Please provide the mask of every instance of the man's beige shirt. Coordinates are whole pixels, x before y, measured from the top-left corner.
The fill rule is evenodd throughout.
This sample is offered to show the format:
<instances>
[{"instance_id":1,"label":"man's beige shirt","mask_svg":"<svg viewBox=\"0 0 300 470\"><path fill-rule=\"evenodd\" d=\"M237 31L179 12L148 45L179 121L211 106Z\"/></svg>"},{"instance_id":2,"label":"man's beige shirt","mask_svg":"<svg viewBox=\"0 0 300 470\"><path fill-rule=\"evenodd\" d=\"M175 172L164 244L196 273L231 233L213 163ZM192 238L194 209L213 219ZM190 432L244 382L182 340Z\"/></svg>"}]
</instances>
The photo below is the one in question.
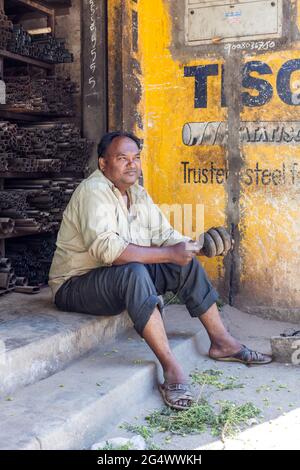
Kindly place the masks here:
<instances>
[{"instance_id":1,"label":"man's beige shirt","mask_svg":"<svg viewBox=\"0 0 300 470\"><path fill-rule=\"evenodd\" d=\"M112 265L130 243L142 246L160 246L173 245L182 241L191 240L174 230L159 208L154 203L144 188L136 183L130 187L127 193L130 201L129 211L120 192L113 184L100 170L96 170L76 188L64 213L57 239L56 248L49 275L49 281L54 297L58 289L65 281L71 277L84 274L93 269Z\"/></svg>"}]
</instances>

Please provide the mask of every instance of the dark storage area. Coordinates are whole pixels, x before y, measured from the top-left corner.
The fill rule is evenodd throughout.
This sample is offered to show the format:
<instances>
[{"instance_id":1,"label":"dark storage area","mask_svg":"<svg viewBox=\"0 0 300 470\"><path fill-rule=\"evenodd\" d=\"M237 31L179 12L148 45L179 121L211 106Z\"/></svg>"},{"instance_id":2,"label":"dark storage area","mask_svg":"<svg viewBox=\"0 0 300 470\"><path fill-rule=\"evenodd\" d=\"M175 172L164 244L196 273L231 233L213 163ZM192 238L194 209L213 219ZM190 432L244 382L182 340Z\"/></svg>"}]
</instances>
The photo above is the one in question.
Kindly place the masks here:
<instances>
[{"instance_id":1,"label":"dark storage area","mask_svg":"<svg viewBox=\"0 0 300 470\"><path fill-rule=\"evenodd\" d=\"M56 236L64 210L73 192L84 176L93 150L93 143L83 136L81 112L81 57L80 30L76 30L76 23L80 29L81 14L80 2L60 1L0 0L0 212L0 295L16 292L37 293L41 287L47 285L48 273L55 247ZM68 21L73 22L74 29L68 28ZM76 61L71 49L76 51Z\"/></svg>"}]
</instances>

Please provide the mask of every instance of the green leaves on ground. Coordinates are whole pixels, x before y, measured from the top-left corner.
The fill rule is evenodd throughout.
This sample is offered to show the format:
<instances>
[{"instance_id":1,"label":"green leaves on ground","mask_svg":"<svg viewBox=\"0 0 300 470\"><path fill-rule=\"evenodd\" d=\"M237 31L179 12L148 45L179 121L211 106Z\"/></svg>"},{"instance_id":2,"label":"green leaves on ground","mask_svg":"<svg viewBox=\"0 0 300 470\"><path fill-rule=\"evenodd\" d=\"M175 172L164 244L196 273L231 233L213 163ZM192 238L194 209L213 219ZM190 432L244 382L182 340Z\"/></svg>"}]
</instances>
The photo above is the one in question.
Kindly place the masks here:
<instances>
[{"instance_id":1,"label":"green leaves on ground","mask_svg":"<svg viewBox=\"0 0 300 470\"><path fill-rule=\"evenodd\" d=\"M261 411L250 402L240 405L227 401L219 402L220 409L217 413L210 404L205 400L201 400L201 402L193 404L190 408L184 411L177 411L166 408L161 411L155 411L145 418L150 429L154 429L159 432L169 432L182 435L201 433L205 431L209 428L214 436L231 437L239 431L242 424L246 424L248 420L259 415Z\"/></svg>"},{"instance_id":2,"label":"green leaves on ground","mask_svg":"<svg viewBox=\"0 0 300 470\"><path fill-rule=\"evenodd\" d=\"M238 382L238 377L233 376L225 377L225 382L221 380L223 373L222 371L214 369L209 369L202 372L197 370L190 374L193 384L197 384L203 386L207 385L215 387L220 390L226 390L238 388L243 388L245 385Z\"/></svg>"}]
</instances>

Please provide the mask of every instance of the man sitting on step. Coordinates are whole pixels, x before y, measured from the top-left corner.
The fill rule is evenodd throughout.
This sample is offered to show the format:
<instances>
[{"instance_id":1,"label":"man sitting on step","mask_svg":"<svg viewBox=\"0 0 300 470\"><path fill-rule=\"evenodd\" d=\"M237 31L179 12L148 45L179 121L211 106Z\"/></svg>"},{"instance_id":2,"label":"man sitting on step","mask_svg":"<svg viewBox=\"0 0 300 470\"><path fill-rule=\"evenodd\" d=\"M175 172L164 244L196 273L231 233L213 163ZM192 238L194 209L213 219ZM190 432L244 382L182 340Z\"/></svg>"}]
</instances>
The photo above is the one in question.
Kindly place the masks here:
<instances>
[{"instance_id":1,"label":"man sitting on step","mask_svg":"<svg viewBox=\"0 0 300 470\"><path fill-rule=\"evenodd\" d=\"M269 356L249 349L229 334L220 317L216 303L218 296L196 255L202 254L197 243L175 231L142 186L137 183L141 173L140 140L132 134L118 131L104 135L98 146L98 160L99 168L95 171L77 187L64 213L57 239L57 246L49 276L49 283L52 289L56 306L61 310L96 315L117 315L126 309L133 322L135 329L145 340L157 357L163 369L165 382L159 387L165 402L175 409L186 409L191 405L193 399L184 370L175 357L170 348L161 315L162 303L159 296L168 291L176 293L192 317L199 318L206 329L211 342L209 356L215 360L236 361L248 364L265 364L272 361Z\"/></svg>"}]
</instances>

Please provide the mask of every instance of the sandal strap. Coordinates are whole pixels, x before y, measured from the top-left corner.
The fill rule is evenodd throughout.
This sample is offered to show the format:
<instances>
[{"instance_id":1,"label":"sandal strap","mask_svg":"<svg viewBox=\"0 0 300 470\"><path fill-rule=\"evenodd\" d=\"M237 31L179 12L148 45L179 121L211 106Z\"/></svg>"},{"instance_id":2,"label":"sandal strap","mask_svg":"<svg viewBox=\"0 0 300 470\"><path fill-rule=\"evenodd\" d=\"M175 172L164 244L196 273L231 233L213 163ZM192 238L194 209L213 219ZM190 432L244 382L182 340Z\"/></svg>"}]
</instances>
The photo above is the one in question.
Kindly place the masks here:
<instances>
[{"instance_id":1,"label":"sandal strap","mask_svg":"<svg viewBox=\"0 0 300 470\"><path fill-rule=\"evenodd\" d=\"M180 390L185 392L189 391L190 393L190 386L188 384L178 383L172 383L170 384L166 384L164 385L165 389L172 391L175 391Z\"/></svg>"},{"instance_id":2,"label":"sandal strap","mask_svg":"<svg viewBox=\"0 0 300 470\"><path fill-rule=\"evenodd\" d=\"M173 383L171 384L165 384L164 387L168 400L174 404L176 404L181 400L193 401L193 394L191 393L190 386L187 384L177 383Z\"/></svg>"},{"instance_id":3,"label":"sandal strap","mask_svg":"<svg viewBox=\"0 0 300 470\"><path fill-rule=\"evenodd\" d=\"M244 361L249 363L253 361L264 361L265 357L265 355L264 354L254 350L248 348L247 346L243 345L243 349L238 353L240 358Z\"/></svg>"}]
</instances>

